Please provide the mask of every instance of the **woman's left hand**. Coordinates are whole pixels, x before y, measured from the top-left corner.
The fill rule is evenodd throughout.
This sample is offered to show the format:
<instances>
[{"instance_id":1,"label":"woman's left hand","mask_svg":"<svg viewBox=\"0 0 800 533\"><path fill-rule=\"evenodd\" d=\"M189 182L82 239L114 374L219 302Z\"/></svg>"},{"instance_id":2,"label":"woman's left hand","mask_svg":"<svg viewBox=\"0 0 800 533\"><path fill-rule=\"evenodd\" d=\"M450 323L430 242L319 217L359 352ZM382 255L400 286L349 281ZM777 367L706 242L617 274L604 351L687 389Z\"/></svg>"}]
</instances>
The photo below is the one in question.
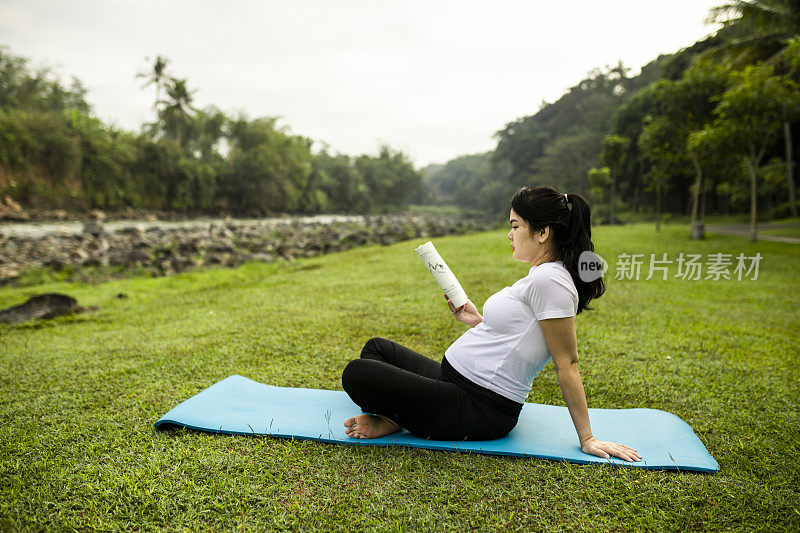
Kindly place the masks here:
<instances>
[{"instance_id":1,"label":"woman's left hand","mask_svg":"<svg viewBox=\"0 0 800 533\"><path fill-rule=\"evenodd\" d=\"M631 462L641 460L641 455L634 449L626 445L605 441L600 441L592 437L582 443L581 448L584 453L597 456L604 458L608 458L612 456Z\"/></svg>"}]
</instances>

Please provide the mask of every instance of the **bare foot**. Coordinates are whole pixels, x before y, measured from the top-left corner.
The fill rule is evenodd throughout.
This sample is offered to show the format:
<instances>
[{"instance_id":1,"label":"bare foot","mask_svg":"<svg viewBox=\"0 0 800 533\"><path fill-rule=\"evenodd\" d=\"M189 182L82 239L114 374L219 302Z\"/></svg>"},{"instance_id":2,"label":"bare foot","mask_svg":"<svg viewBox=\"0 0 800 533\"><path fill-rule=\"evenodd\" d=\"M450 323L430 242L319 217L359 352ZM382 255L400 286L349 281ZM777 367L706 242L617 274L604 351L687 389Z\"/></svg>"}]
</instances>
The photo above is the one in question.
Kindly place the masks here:
<instances>
[{"instance_id":1,"label":"bare foot","mask_svg":"<svg viewBox=\"0 0 800 533\"><path fill-rule=\"evenodd\" d=\"M381 415L363 414L347 419L344 423L347 435L352 438L377 438L399 431L401 428L397 423Z\"/></svg>"}]
</instances>

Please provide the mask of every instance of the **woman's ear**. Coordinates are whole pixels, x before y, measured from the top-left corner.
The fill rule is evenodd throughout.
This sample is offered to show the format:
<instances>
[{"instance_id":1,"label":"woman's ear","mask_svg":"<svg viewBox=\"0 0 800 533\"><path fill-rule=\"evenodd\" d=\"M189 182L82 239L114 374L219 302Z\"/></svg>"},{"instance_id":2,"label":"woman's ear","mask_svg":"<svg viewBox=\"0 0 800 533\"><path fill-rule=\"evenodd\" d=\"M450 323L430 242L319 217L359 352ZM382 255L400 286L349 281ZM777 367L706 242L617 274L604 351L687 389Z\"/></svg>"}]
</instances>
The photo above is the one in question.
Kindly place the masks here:
<instances>
[{"instance_id":1,"label":"woman's ear","mask_svg":"<svg viewBox=\"0 0 800 533\"><path fill-rule=\"evenodd\" d=\"M542 244L547 241L548 238L550 234L550 227L548 226L538 231L537 235L537 239L540 244Z\"/></svg>"}]
</instances>

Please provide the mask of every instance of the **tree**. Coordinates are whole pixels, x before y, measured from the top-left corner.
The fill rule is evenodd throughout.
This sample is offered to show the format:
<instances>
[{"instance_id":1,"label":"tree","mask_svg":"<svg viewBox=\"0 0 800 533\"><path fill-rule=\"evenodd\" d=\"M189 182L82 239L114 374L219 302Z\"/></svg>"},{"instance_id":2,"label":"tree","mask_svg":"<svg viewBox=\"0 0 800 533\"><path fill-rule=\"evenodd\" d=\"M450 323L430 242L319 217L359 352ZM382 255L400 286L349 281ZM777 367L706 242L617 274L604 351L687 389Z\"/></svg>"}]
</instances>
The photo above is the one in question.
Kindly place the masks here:
<instances>
[{"instance_id":1,"label":"tree","mask_svg":"<svg viewBox=\"0 0 800 533\"><path fill-rule=\"evenodd\" d=\"M587 177L589 185L589 196L593 201L601 204L607 195L608 186L610 182L610 171L608 167L602 167L600 168L591 168L587 173Z\"/></svg>"},{"instance_id":2,"label":"tree","mask_svg":"<svg viewBox=\"0 0 800 533\"><path fill-rule=\"evenodd\" d=\"M370 192L360 172L355 166L351 157L343 154L331 155L325 149L314 159L315 173L321 176L319 180L319 187L331 201L330 207L337 211L356 213L365 213L369 211L371 204Z\"/></svg>"},{"instance_id":3,"label":"tree","mask_svg":"<svg viewBox=\"0 0 800 533\"><path fill-rule=\"evenodd\" d=\"M784 74L797 81L799 49L798 40L800 36L800 3L796 0L737 0L711 9L709 22L722 22L725 30L734 29L739 37L727 41L711 50L710 54L724 57L732 66L740 68L760 60L775 67L778 74ZM786 179L789 196L789 203L792 216L798 216L795 195L794 172L794 163L792 155L792 142L791 121L796 119L796 109L794 115L789 109L785 109L783 122L786 168Z\"/></svg>"},{"instance_id":4,"label":"tree","mask_svg":"<svg viewBox=\"0 0 800 533\"><path fill-rule=\"evenodd\" d=\"M593 70L582 80L554 103L543 103L536 114L508 123L505 128L494 135L498 143L492 159L496 167L502 164L510 165L511 171L507 173L510 185L525 185L542 178L537 173L538 159L545 155L546 147L560 136L573 136L578 131L596 133L599 138L605 135L612 125L614 114L621 102L628 97L629 87L634 83L627 76L628 69L621 64ZM595 159L600 151L600 146L595 143Z\"/></svg>"},{"instance_id":5,"label":"tree","mask_svg":"<svg viewBox=\"0 0 800 533\"><path fill-rule=\"evenodd\" d=\"M729 81L728 72L717 65L705 62L698 62L684 74L675 87L679 99L669 99L670 111L683 126L681 133L684 137L683 148L692 164L695 172L695 182L692 188L692 197L690 237L694 239L704 239L704 212L701 208L700 197L704 189L703 180L703 166L714 165L714 157L708 157L706 150L709 145L689 139L693 131L700 131L713 120L713 112L716 97L724 91Z\"/></svg>"},{"instance_id":6,"label":"tree","mask_svg":"<svg viewBox=\"0 0 800 533\"><path fill-rule=\"evenodd\" d=\"M86 90L78 78L72 77L70 87L66 89L48 68L42 68L33 73L29 71L27 59L13 55L7 47L0 45L0 109L7 110L21 109L46 113L61 113L76 110L87 114L92 110L85 99Z\"/></svg>"},{"instance_id":7,"label":"tree","mask_svg":"<svg viewBox=\"0 0 800 533\"><path fill-rule=\"evenodd\" d=\"M600 159L601 163L609 169L609 175L608 222L614 224L618 222L616 215L616 178L624 164L626 153L631 140L626 137L611 134L606 136L602 142L602 149Z\"/></svg>"},{"instance_id":8,"label":"tree","mask_svg":"<svg viewBox=\"0 0 800 533\"><path fill-rule=\"evenodd\" d=\"M185 149L186 143L185 132L192 127L194 118L193 113L197 111L191 104L193 99L193 91L189 91L187 87L187 79L170 78L166 86L168 99L160 102L165 106L160 112L160 120L163 130L167 137L176 141L179 146Z\"/></svg>"},{"instance_id":9,"label":"tree","mask_svg":"<svg viewBox=\"0 0 800 533\"><path fill-rule=\"evenodd\" d=\"M150 70L137 73L136 78L146 80L142 88L143 89L151 85L155 85L155 98L153 107L156 112L157 121L161 121L161 116L158 107L161 103L160 92L167 77L166 69L169 63L169 59L160 55L157 55ZM145 59L149 62L149 57Z\"/></svg>"},{"instance_id":10,"label":"tree","mask_svg":"<svg viewBox=\"0 0 800 533\"><path fill-rule=\"evenodd\" d=\"M588 189L587 178L587 173L596 161L603 136L599 133L581 128L575 128L573 132L559 136L546 146L544 153L536 162L533 167L537 181L547 183L561 190L585 195Z\"/></svg>"},{"instance_id":11,"label":"tree","mask_svg":"<svg viewBox=\"0 0 800 533\"><path fill-rule=\"evenodd\" d=\"M248 121L243 115L230 123L229 131L230 149L222 179L221 188L231 208L241 213L257 215L273 212L295 212L301 209L301 202L314 168L310 140L299 136L292 136L284 129L276 127L277 118L260 118Z\"/></svg>"},{"instance_id":12,"label":"tree","mask_svg":"<svg viewBox=\"0 0 800 533\"><path fill-rule=\"evenodd\" d=\"M611 133L622 137L637 140L648 117L659 113L658 100L659 83L653 82L630 97L618 110L615 117L615 123ZM624 161L624 167L618 169L617 182L618 189L625 190L632 201L632 207L633 215L637 214L640 202L640 197L644 183L645 167L645 159L639 148L638 142L630 142Z\"/></svg>"},{"instance_id":13,"label":"tree","mask_svg":"<svg viewBox=\"0 0 800 533\"><path fill-rule=\"evenodd\" d=\"M498 144L492 156L493 164L508 162L513 170L509 176L509 181L513 184L521 184L527 181L532 173L532 169L536 160L543 155L545 147L550 138L547 128L547 117L550 113L547 106L543 106L539 113L530 117L524 117L507 124L505 128L495 134Z\"/></svg>"},{"instance_id":14,"label":"tree","mask_svg":"<svg viewBox=\"0 0 800 533\"><path fill-rule=\"evenodd\" d=\"M686 160L683 145L685 141L685 136L680 125L669 117L664 115L650 117L637 140L640 150L644 156L651 161L652 165L645 177L648 186L656 195L656 231L660 231L662 208L662 197L667 188L671 175L685 165Z\"/></svg>"},{"instance_id":15,"label":"tree","mask_svg":"<svg viewBox=\"0 0 800 533\"><path fill-rule=\"evenodd\" d=\"M736 0L711 9L708 23L721 23L726 27L735 27L741 36L727 41L712 50L715 55L723 54L733 66L743 66L759 60L776 59L786 50L787 40L800 35L800 3L795 0Z\"/></svg>"},{"instance_id":16,"label":"tree","mask_svg":"<svg viewBox=\"0 0 800 533\"><path fill-rule=\"evenodd\" d=\"M192 149L191 152L202 161L208 163L215 163L221 161L222 157L219 152L220 145L226 136L226 130L228 126L229 118L223 113L214 107L209 107L203 110L198 111L193 122L193 127L188 136L189 143Z\"/></svg>"},{"instance_id":17,"label":"tree","mask_svg":"<svg viewBox=\"0 0 800 533\"><path fill-rule=\"evenodd\" d=\"M83 189L89 202L89 206L106 209L138 204L141 198L131 176L131 169L134 165L137 150L136 141L133 135L107 127L99 119L74 111L70 115L71 126L79 143L81 156L79 173Z\"/></svg>"},{"instance_id":18,"label":"tree","mask_svg":"<svg viewBox=\"0 0 800 533\"><path fill-rule=\"evenodd\" d=\"M64 200L79 192L80 186L75 177L79 170L81 155L80 147L71 130L68 119L64 115L30 110L0 110L0 190L5 194L11 195L24 204L46 207L61 206Z\"/></svg>"},{"instance_id":19,"label":"tree","mask_svg":"<svg viewBox=\"0 0 800 533\"><path fill-rule=\"evenodd\" d=\"M364 181L368 188L374 206L382 208L387 207L400 207L406 205L409 199L422 188L422 175L416 171L410 161L402 152L393 150L387 146L382 146L377 157L365 155L359 156L355 161L355 166L363 177Z\"/></svg>"},{"instance_id":20,"label":"tree","mask_svg":"<svg viewBox=\"0 0 800 533\"><path fill-rule=\"evenodd\" d=\"M747 66L743 71L733 74L734 84L723 93L715 110L717 116L711 134L723 139L732 150L746 165L750 178L750 201L751 205L750 236L751 241L755 242L757 238L757 183L760 164L770 143L779 134L786 106L800 106L800 100L796 88L789 87L781 77L773 75L773 70L769 65Z\"/></svg>"},{"instance_id":21,"label":"tree","mask_svg":"<svg viewBox=\"0 0 800 533\"><path fill-rule=\"evenodd\" d=\"M797 217L798 213L794 179L794 171L795 165L792 152L793 141L792 143L791 121L797 118L800 111L796 107L792 107L790 101L786 101L784 107L784 118L783 122L784 130L786 179L789 196L790 213L792 217ZM783 55L785 60L788 64L788 70L786 84L793 84L796 88L800 83L800 37L795 37L787 40L787 46Z\"/></svg>"}]
</instances>

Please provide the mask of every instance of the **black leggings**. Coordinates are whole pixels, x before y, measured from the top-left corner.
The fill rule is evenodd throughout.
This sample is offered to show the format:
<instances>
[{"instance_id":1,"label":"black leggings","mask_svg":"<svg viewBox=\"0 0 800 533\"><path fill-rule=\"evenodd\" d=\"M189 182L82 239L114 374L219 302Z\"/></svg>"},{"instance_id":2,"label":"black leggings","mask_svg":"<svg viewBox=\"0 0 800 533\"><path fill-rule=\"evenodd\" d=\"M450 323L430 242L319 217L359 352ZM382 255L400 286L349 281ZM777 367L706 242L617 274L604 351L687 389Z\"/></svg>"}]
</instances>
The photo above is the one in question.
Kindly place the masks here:
<instances>
[{"instance_id":1,"label":"black leggings","mask_svg":"<svg viewBox=\"0 0 800 533\"><path fill-rule=\"evenodd\" d=\"M489 440L505 436L516 425L522 405L475 384L462 376L444 358L441 364L392 341L374 337L366 343L361 353L361 358L348 363L342 374L343 388L354 402L366 412L382 415L394 421L416 436L438 440Z\"/></svg>"}]
</instances>

